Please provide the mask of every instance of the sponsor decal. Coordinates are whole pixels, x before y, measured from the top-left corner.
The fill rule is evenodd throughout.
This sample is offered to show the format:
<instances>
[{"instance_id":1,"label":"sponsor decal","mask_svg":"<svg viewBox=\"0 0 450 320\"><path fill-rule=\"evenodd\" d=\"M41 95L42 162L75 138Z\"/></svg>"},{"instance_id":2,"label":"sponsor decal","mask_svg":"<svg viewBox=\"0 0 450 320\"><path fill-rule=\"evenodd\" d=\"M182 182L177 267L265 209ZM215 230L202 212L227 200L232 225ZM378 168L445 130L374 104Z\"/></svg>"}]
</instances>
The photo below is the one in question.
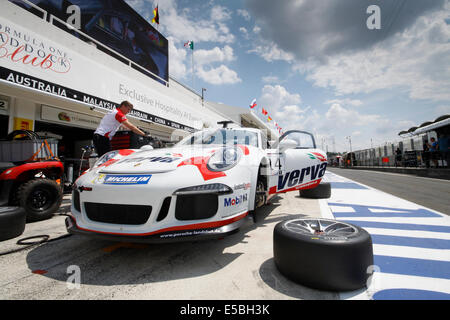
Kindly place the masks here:
<instances>
[{"instance_id":1,"label":"sponsor decal","mask_svg":"<svg viewBox=\"0 0 450 320\"><path fill-rule=\"evenodd\" d=\"M224 207L235 206L237 206L247 201L248 199L248 194L244 194L239 196L226 198L224 200Z\"/></svg>"},{"instance_id":2,"label":"sponsor decal","mask_svg":"<svg viewBox=\"0 0 450 320\"><path fill-rule=\"evenodd\" d=\"M308 155L310 159L317 159L321 161L322 162L328 161L327 160L326 156L323 155L323 154L315 152L310 152L312 153L307 153L307 155Z\"/></svg>"},{"instance_id":3,"label":"sponsor decal","mask_svg":"<svg viewBox=\"0 0 450 320\"><path fill-rule=\"evenodd\" d=\"M30 88L51 94L68 98L95 106L101 108L109 110L113 110L118 104L98 97L97 97L66 87L18 72L9 69L2 66L0 66L0 80L4 80L21 86ZM154 115L134 109L129 114L145 121L155 122ZM194 128L171 121L172 120L165 119L166 126L183 130L189 132L195 132Z\"/></svg>"},{"instance_id":4,"label":"sponsor decal","mask_svg":"<svg viewBox=\"0 0 450 320\"><path fill-rule=\"evenodd\" d=\"M251 185L251 183L242 183L240 184L234 185L234 190L238 190L241 189L246 190L250 189Z\"/></svg>"},{"instance_id":5,"label":"sponsor decal","mask_svg":"<svg viewBox=\"0 0 450 320\"><path fill-rule=\"evenodd\" d=\"M142 163L143 161L156 162L166 163L170 163L174 161L179 160L179 158L173 157L157 156L154 156L150 157L139 157L128 159L124 159L118 162L121 163Z\"/></svg>"},{"instance_id":6,"label":"sponsor decal","mask_svg":"<svg viewBox=\"0 0 450 320\"><path fill-rule=\"evenodd\" d=\"M130 185L143 184L147 184L149 181L152 175L106 175L103 184L111 184Z\"/></svg>"},{"instance_id":7,"label":"sponsor decal","mask_svg":"<svg viewBox=\"0 0 450 320\"><path fill-rule=\"evenodd\" d=\"M223 229L219 228L215 228L216 229L214 229L192 230L188 231L173 233L168 233L159 235L160 238L174 238L179 237L194 236L199 235L212 234L221 233Z\"/></svg>"},{"instance_id":8,"label":"sponsor decal","mask_svg":"<svg viewBox=\"0 0 450 320\"><path fill-rule=\"evenodd\" d=\"M60 120L70 122L71 120L69 116L66 114L68 113L62 112L61 111L58 115L58 117Z\"/></svg>"},{"instance_id":9,"label":"sponsor decal","mask_svg":"<svg viewBox=\"0 0 450 320\"><path fill-rule=\"evenodd\" d=\"M294 170L287 173L278 177L278 190L281 190L287 187L291 188L302 183L308 175L310 180L314 180L323 177L327 166L327 162L325 162L320 164L300 169L301 170Z\"/></svg>"}]
</instances>

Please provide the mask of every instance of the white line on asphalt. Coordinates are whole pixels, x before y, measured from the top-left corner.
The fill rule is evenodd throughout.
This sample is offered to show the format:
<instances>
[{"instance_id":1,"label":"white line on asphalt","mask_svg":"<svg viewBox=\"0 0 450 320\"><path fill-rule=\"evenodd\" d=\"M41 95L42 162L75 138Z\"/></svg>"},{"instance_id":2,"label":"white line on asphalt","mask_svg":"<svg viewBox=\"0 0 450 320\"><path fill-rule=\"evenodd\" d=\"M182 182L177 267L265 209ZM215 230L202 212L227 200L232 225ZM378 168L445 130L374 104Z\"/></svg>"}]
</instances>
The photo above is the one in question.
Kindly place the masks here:
<instances>
[{"instance_id":1,"label":"white line on asphalt","mask_svg":"<svg viewBox=\"0 0 450 320\"><path fill-rule=\"evenodd\" d=\"M380 228L375 228L365 227L363 228L371 234L391 236L406 237L420 238L435 239L450 240L450 233L434 232L429 231L413 230L388 229Z\"/></svg>"},{"instance_id":2,"label":"white line on asphalt","mask_svg":"<svg viewBox=\"0 0 450 320\"><path fill-rule=\"evenodd\" d=\"M329 219L335 219L333 214L329 206L328 207L327 199L319 199L319 207L321 212L321 216L324 218Z\"/></svg>"},{"instance_id":3,"label":"white line on asphalt","mask_svg":"<svg viewBox=\"0 0 450 320\"><path fill-rule=\"evenodd\" d=\"M424 248L410 247L389 245L373 244L373 249L374 255L388 256L405 258L433 260L450 262L450 250L434 249Z\"/></svg>"},{"instance_id":4,"label":"white line on asphalt","mask_svg":"<svg viewBox=\"0 0 450 320\"><path fill-rule=\"evenodd\" d=\"M450 219L445 220L441 217L420 218L420 217L415 218L415 217L411 218L407 217L377 217L375 213L373 217L343 217L338 220L347 221L345 220L364 221L372 222L389 223L405 224L418 225L441 226L450 226Z\"/></svg>"},{"instance_id":5,"label":"white line on asphalt","mask_svg":"<svg viewBox=\"0 0 450 320\"><path fill-rule=\"evenodd\" d=\"M351 292L342 292L339 294L341 300L365 300L372 299L373 295L381 290L398 289L405 289L422 290L447 293L450 294L450 280L446 279L422 277L415 276L394 274L375 272L372 277L369 288L359 290Z\"/></svg>"}]
</instances>

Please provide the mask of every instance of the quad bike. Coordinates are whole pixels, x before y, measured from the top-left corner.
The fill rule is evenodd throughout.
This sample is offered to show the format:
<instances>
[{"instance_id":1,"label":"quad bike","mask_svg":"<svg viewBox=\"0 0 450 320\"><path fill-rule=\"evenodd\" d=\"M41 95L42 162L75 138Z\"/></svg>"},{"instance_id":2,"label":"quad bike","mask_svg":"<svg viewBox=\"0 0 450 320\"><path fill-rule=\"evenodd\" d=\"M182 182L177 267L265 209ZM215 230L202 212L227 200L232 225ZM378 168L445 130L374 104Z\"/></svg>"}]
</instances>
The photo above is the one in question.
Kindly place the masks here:
<instances>
[{"instance_id":1,"label":"quad bike","mask_svg":"<svg viewBox=\"0 0 450 320\"><path fill-rule=\"evenodd\" d=\"M12 132L7 136L7 140L17 140L16 138L33 140L38 146L40 142L39 150L29 158L23 161L17 162L0 162L0 206L13 206L22 207L26 213L26 221L31 222L38 221L50 218L58 209L61 205L63 194L61 186L61 180L63 176L64 170L63 164L53 154L47 140L41 140L37 134L32 131L24 130L17 130ZM42 158L36 157L44 147L48 157Z\"/></svg>"}]
</instances>

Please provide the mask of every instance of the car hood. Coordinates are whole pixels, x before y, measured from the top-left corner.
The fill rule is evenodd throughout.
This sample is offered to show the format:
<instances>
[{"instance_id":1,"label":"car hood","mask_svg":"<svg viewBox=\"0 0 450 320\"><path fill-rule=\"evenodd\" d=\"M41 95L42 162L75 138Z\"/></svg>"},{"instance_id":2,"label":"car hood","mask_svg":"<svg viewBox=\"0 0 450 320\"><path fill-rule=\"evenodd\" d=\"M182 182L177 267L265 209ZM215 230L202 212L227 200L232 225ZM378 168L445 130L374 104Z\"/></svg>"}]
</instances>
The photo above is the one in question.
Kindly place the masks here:
<instances>
[{"instance_id":1,"label":"car hood","mask_svg":"<svg viewBox=\"0 0 450 320\"><path fill-rule=\"evenodd\" d=\"M140 150L130 155L126 156L111 164L102 168L99 172L102 173L122 173L126 174L153 173L161 173L175 170L176 168L184 163L200 162L206 162L213 153L216 150L220 149L220 146L213 147L197 146L187 146L183 147L179 147L149 150L144 151Z\"/></svg>"}]
</instances>

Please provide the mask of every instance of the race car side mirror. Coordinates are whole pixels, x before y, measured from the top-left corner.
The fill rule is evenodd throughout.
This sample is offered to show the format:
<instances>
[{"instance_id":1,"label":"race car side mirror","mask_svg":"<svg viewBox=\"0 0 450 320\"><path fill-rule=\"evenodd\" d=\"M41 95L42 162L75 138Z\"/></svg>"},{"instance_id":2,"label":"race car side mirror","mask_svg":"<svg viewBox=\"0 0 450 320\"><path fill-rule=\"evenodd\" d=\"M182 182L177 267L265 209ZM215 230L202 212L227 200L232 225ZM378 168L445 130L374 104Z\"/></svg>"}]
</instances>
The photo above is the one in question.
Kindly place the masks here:
<instances>
[{"instance_id":1,"label":"race car side mirror","mask_svg":"<svg viewBox=\"0 0 450 320\"><path fill-rule=\"evenodd\" d=\"M145 145L141 147L140 150L145 150L143 151L152 150L154 149L153 146L149 145Z\"/></svg>"},{"instance_id":2,"label":"race car side mirror","mask_svg":"<svg viewBox=\"0 0 450 320\"><path fill-rule=\"evenodd\" d=\"M283 139L279 144L279 146L278 147L280 152L283 152L288 149L292 149L297 147L298 145L298 144L295 140L289 139Z\"/></svg>"}]
</instances>

